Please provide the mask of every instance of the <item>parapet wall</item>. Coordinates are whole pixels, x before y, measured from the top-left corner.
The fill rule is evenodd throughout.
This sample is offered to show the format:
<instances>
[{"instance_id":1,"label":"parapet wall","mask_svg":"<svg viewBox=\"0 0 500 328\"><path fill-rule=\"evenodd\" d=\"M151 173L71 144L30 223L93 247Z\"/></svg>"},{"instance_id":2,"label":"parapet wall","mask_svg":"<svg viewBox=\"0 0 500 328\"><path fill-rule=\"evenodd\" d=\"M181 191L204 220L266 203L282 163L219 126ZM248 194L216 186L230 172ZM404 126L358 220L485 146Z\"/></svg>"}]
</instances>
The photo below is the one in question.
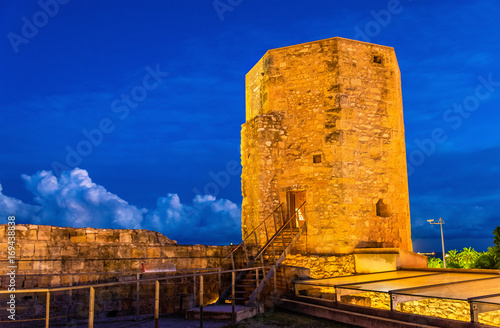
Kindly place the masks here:
<instances>
[{"instance_id":1,"label":"parapet wall","mask_svg":"<svg viewBox=\"0 0 500 328\"><path fill-rule=\"evenodd\" d=\"M224 266L221 259L229 253L229 246L180 245L157 232L145 230L100 229L88 228L67 228L37 225L24 225L18 224L16 228L16 260L18 268L17 274L44 274L67 273L140 271L142 263L146 263L149 267L162 267L169 263L174 263L177 269L217 267ZM0 262L1 266L0 274L5 274L7 270L7 252L8 244L7 225L0 225Z\"/></svg>"},{"instance_id":2,"label":"parapet wall","mask_svg":"<svg viewBox=\"0 0 500 328\"><path fill-rule=\"evenodd\" d=\"M20 224L15 226L16 248L15 262L17 266L15 280L16 291L31 289L62 287L110 282L128 283L96 288L96 300L95 309L97 318L136 314L138 308L140 314L152 314L154 307L154 281L140 283L140 297L137 299L136 273L141 271L143 262L146 268L160 271L174 264L177 272L156 272L139 275L141 279L158 278L182 274L193 274L189 269L218 268L228 269L231 263L223 260L230 250L229 246L179 245L158 232L143 230L125 230L82 228L65 228L50 226ZM169 280L160 280L161 301L160 306L161 313L170 313L183 311L199 302L195 294L199 293L199 278L197 278L197 288L193 276ZM88 317L89 289L79 289L74 291L54 292L51 296L51 316L70 320ZM38 293L21 293L16 296L17 319L27 320L45 318L45 295ZM0 225L0 276L0 290L6 290L10 282L8 256L8 225ZM217 299L220 289L226 287L230 278L214 274L205 276L204 293L204 303L209 303ZM5 302L10 295L2 294L0 300ZM6 319L7 311L0 318L0 322Z\"/></svg>"}]
</instances>

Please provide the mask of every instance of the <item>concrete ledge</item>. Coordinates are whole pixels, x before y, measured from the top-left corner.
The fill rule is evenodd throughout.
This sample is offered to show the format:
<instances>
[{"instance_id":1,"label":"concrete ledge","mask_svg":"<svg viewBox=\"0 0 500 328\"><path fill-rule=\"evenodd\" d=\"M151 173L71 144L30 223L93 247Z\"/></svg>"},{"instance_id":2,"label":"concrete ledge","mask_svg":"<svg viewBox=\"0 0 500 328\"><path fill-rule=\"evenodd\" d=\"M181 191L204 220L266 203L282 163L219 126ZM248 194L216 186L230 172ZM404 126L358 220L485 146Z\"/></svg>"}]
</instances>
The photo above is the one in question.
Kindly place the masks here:
<instances>
[{"instance_id":1,"label":"concrete ledge","mask_svg":"<svg viewBox=\"0 0 500 328\"><path fill-rule=\"evenodd\" d=\"M359 248L354 250L355 265L356 273L371 273L397 270L403 267L423 268L427 268L427 257L416 253L396 248Z\"/></svg>"},{"instance_id":2,"label":"concrete ledge","mask_svg":"<svg viewBox=\"0 0 500 328\"><path fill-rule=\"evenodd\" d=\"M231 320L232 316L232 305L222 305L210 305L203 308L203 318L209 320ZM240 305L235 305L235 321L238 322L245 319L252 317L259 313L257 308L253 307L248 307ZM200 308L196 307L186 311L186 319L191 320L200 318Z\"/></svg>"},{"instance_id":3,"label":"concrete ledge","mask_svg":"<svg viewBox=\"0 0 500 328\"><path fill-rule=\"evenodd\" d=\"M307 299L300 297L292 297L288 298L282 298L274 300L277 307L288 310L309 315L367 328L427 328L432 327L455 328L482 328L490 326L461 321L440 318L379 309L340 303L328 300L311 299Z\"/></svg>"}]
</instances>

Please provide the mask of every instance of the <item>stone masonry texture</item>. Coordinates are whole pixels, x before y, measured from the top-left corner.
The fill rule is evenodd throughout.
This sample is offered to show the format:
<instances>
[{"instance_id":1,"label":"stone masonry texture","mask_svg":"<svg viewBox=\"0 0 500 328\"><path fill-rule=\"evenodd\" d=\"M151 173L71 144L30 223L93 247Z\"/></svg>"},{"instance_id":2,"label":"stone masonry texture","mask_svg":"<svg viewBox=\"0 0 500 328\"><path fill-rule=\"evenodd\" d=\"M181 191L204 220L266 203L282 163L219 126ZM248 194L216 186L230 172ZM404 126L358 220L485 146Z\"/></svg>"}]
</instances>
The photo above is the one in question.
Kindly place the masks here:
<instances>
[{"instance_id":1,"label":"stone masonry texture","mask_svg":"<svg viewBox=\"0 0 500 328\"><path fill-rule=\"evenodd\" d=\"M246 120L241 130L242 188L242 228L243 238L280 204L285 203L282 215L286 218L291 211L288 203L290 192L303 192L301 200L306 200L304 212L307 223L307 236L300 239L297 249L300 253L327 254L351 254L354 248L373 247L393 247L411 251L410 220L400 71L393 48L340 38L333 38L268 51L246 76ZM263 236L258 244L266 242Z\"/></svg>"}]
</instances>

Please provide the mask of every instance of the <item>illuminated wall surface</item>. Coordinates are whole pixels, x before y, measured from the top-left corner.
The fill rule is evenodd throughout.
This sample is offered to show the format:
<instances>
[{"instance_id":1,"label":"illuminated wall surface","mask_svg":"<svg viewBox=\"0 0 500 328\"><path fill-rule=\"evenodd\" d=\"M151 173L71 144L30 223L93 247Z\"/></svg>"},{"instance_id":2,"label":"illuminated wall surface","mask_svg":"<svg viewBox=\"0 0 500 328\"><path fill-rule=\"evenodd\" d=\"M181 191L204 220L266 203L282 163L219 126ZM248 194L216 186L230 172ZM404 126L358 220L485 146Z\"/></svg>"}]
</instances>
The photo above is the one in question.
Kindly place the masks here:
<instances>
[{"instance_id":1,"label":"illuminated wall surface","mask_svg":"<svg viewBox=\"0 0 500 328\"><path fill-rule=\"evenodd\" d=\"M268 51L246 76L246 122L242 127L241 155L243 168L242 177L242 229L244 237L282 202L289 202L291 194L300 195L300 200L306 200L307 238L301 238L296 249L317 254L349 254L357 247L397 247L411 251L410 221L400 72L393 48L339 38L333 38ZM285 216L292 211L288 203L285 208Z\"/></svg>"}]
</instances>

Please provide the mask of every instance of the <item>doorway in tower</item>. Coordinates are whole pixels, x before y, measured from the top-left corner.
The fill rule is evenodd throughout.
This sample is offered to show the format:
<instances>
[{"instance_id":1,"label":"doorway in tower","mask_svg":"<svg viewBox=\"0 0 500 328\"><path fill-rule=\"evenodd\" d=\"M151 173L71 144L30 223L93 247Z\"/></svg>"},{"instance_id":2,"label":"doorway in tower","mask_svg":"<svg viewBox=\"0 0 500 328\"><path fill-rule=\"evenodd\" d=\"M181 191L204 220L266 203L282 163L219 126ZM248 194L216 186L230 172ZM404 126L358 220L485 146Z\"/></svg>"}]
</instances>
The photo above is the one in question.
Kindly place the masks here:
<instances>
[{"instance_id":1,"label":"doorway in tower","mask_svg":"<svg viewBox=\"0 0 500 328\"><path fill-rule=\"evenodd\" d=\"M295 227L299 227L305 219L305 206L301 206L306 200L306 191L287 191L287 206L288 218L292 217L296 213L292 221Z\"/></svg>"}]
</instances>

